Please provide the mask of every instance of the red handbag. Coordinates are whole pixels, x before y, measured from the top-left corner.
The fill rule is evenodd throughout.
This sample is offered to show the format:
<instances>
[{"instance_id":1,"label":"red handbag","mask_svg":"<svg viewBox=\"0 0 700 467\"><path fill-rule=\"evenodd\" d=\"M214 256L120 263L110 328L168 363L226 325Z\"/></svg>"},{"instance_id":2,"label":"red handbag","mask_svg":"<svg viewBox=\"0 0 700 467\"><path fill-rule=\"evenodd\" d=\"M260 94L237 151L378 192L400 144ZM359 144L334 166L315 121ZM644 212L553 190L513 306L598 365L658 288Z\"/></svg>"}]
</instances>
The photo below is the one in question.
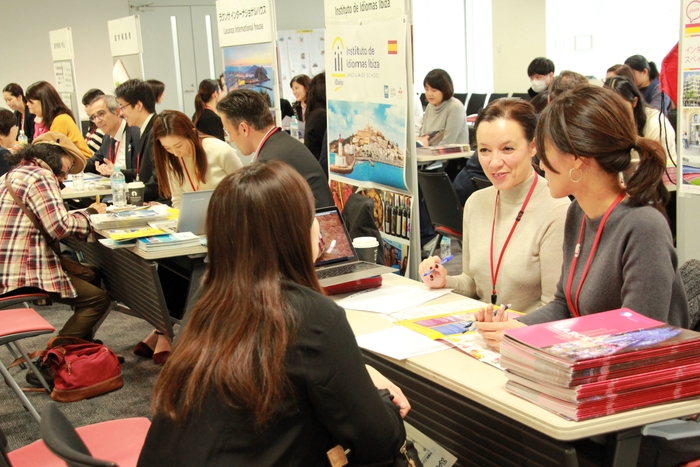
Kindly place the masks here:
<instances>
[{"instance_id":1,"label":"red handbag","mask_svg":"<svg viewBox=\"0 0 700 467\"><path fill-rule=\"evenodd\" d=\"M73 402L92 397L118 389L123 386L122 370L116 355L112 350L101 344L84 341L83 343L61 345L47 349L43 362L54 370L54 387L50 395L53 400L61 402Z\"/></svg>"}]
</instances>

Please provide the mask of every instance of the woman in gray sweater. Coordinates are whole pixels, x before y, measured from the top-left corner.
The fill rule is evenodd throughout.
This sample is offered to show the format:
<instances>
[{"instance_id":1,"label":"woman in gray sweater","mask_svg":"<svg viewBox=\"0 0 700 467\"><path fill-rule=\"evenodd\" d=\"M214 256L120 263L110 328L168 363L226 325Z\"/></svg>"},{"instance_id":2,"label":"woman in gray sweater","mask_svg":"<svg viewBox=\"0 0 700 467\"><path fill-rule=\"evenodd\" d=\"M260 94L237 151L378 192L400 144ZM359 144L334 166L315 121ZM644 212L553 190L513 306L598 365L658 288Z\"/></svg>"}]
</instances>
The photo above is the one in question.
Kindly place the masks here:
<instances>
[{"instance_id":1,"label":"woman in gray sweater","mask_svg":"<svg viewBox=\"0 0 700 467\"><path fill-rule=\"evenodd\" d=\"M453 97L454 91L453 83L448 73L441 69L434 69L427 74L423 82L428 103L425 112L423 122L418 140L424 147L449 144L469 144L469 138L466 120L466 111L463 105L457 98ZM434 137L430 137L430 133L438 132Z\"/></svg>"},{"instance_id":2,"label":"woman in gray sweater","mask_svg":"<svg viewBox=\"0 0 700 467\"><path fill-rule=\"evenodd\" d=\"M561 198L572 194L576 199L568 209L564 235L562 272L554 298L550 303L517 320L508 320L500 308L494 317L489 307L480 313L481 322L477 326L488 346L499 348L504 329L552 321L626 307L657 320L681 327L689 325L688 306L669 227L664 211L669 195L661 180L666 157L658 142L638 136L634 120L625 101L618 95L608 89L585 85L561 96L550 104L541 115L537 128L537 147L552 196ZM634 151L639 155L639 164L625 187L621 182L621 173L630 170Z\"/></svg>"}]
</instances>

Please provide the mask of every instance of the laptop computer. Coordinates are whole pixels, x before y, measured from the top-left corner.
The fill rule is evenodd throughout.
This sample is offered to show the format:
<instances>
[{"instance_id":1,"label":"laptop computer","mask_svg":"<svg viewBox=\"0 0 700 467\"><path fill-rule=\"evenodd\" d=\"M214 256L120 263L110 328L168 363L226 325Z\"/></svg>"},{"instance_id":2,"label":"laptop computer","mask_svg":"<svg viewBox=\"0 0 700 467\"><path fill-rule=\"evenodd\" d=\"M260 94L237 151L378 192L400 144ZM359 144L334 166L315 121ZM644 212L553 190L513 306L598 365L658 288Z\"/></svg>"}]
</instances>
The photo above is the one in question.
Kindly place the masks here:
<instances>
[{"instance_id":1,"label":"laptop computer","mask_svg":"<svg viewBox=\"0 0 700 467\"><path fill-rule=\"evenodd\" d=\"M315 263L316 271L320 284L324 287L388 273L396 272L396 269L359 260L353 247L351 238L337 207L330 206L317 209L315 214L320 228L320 233L323 239L324 250Z\"/></svg>"},{"instance_id":2,"label":"laptop computer","mask_svg":"<svg viewBox=\"0 0 700 467\"><path fill-rule=\"evenodd\" d=\"M204 190L195 192L186 192L182 194L179 216L177 222L173 221L167 221L155 222L149 225L160 229L167 232L191 232L197 235L204 235L206 232L206 218L209 202L214 190Z\"/></svg>"}]
</instances>

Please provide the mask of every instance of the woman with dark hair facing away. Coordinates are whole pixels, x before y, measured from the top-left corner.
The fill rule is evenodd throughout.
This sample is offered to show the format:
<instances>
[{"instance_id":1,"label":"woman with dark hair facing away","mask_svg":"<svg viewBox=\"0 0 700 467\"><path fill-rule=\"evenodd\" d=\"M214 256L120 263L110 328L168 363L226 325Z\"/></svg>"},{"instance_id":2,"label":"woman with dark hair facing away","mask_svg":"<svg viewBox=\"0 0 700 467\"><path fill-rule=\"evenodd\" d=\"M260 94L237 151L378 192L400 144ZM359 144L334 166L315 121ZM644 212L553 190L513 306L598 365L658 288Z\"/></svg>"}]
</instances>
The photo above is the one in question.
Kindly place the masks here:
<instances>
[{"instance_id":1,"label":"woman with dark hair facing away","mask_svg":"<svg viewBox=\"0 0 700 467\"><path fill-rule=\"evenodd\" d=\"M634 74L631 68L627 65L616 64L607 69L606 75L606 79L616 76L622 76L628 78L632 83L636 83L635 82Z\"/></svg>"},{"instance_id":2,"label":"woman with dark hair facing away","mask_svg":"<svg viewBox=\"0 0 700 467\"><path fill-rule=\"evenodd\" d=\"M18 130L17 122L14 115L10 110L4 109L0 109L0 176L11 170L9 163L5 157L10 155L12 150L19 149L16 139L17 138Z\"/></svg>"},{"instance_id":3,"label":"woman with dark hair facing away","mask_svg":"<svg viewBox=\"0 0 700 467\"><path fill-rule=\"evenodd\" d=\"M197 130L204 134L216 137L222 141L225 141L224 128L220 117L216 111L216 106L221 96L219 85L215 80L205 79L199 85L199 89L195 99L195 113L192 118L192 120Z\"/></svg>"},{"instance_id":4,"label":"woman with dark hair facing away","mask_svg":"<svg viewBox=\"0 0 700 467\"><path fill-rule=\"evenodd\" d=\"M427 74L423 82L426 98L429 103L425 110L423 122L420 132L422 136L417 139L424 147L448 144L469 144L469 137L466 120L466 111L463 104L455 97L453 83L448 73L441 69L434 69ZM437 132L435 137L430 136L432 132Z\"/></svg>"},{"instance_id":5,"label":"woman with dark hair facing away","mask_svg":"<svg viewBox=\"0 0 700 467\"><path fill-rule=\"evenodd\" d=\"M558 320L622 308L628 308L657 320L681 327L689 325L688 306L684 288L677 266L677 258L668 224L663 212L670 195L661 181L666 158L658 142L640 137L627 103L623 98L608 89L586 85L564 94L550 103L539 118L536 137L538 154L553 196L561 199L572 194L575 198L567 213L563 245L564 260L554 301L517 320L508 320L501 307L494 317L491 305L477 315L483 322L476 324L487 345L499 348L504 329ZM625 186L620 182L620 173L630 170L634 153L638 154L639 165Z\"/></svg>"},{"instance_id":6,"label":"woman with dark hair facing away","mask_svg":"<svg viewBox=\"0 0 700 467\"><path fill-rule=\"evenodd\" d=\"M563 227L569 199L553 199L545 179L535 173L531 162L536 152L534 137L537 120L534 107L530 103L518 98L503 98L492 101L480 114L475 122L478 160L493 186L475 192L467 199L463 214L463 273L458 276L449 276L437 256L426 259L419 265L419 273L425 283L432 288L448 287L463 295L494 303L510 303L515 310L529 312L547 303L553 299L561 269L562 257ZM423 275L432 270L429 276Z\"/></svg>"},{"instance_id":7,"label":"woman with dark hair facing away","mask_svg":"<svg viewBox=\"0 0 700 467\"><path fill-rule=\"evenodd\" d=\"M634 75L636 85L642 93L647 104L665 114L670 101L670 99L663 95L660 88L659 76L659 72L654 62L649 62L643 55L633 55L626 59L624 64L630 67Z\"/></svg>"},{"instance_id":8,"label":"woman with dark hair facing away","mask_svg":"<svg viewBox=\"0 0 700 467\"><path fill-rule=\"evenodd\" d=\"M290 87L296 100L292 105L298 121L303 122L306 114L307 98L307 93L312 79L303 73L292 78L290 83Z\"/></svg>"},{"instance_id":9,"label":"woman with dark hair facing away","mask_svg":"<svg viewBox=\"0 0 700 467\"><path fill-rule=\"evenodd\" d=\"M676 162L676 134L671 124L663 114L646 103L641 93L633 82L622 76L614 76L605 80L604 87L610 89L617 94L624 98L627 103L629 104L634 115L638 135L658 142L662 147L666 155L672 161Z\"/></svg>"},{"instance_id":10,"label":"woman with dark hair facing away","mask_svg":"<svg viewBox=\"0 0 700 467\"><path fill-rule=\"evenodd\" d=\"M43 81L39 81L29 86L26 93L27 102L30 112L37 116L37 120L41 117L41 122L35 121L35 137L40 135L48 131L57 132L67 136L86 158L90 158L92 154L83 137L80 130L77 126L73 113L65 104L56 90L50 83Z\"/></svg>"},{"instance_id":11,"label":"woman with dark hair facing away","mask_svg":"<svg viewBox=\"0 0 700 467\"><path fill-rule=\"evenodd\" d=\"M304 139L304 143L318 161L321 154L323 139L327 129L326 93L325 72L321 72L312 79L308 90L306 102L307 102L305 118Z\"/></svg>"},{"instance_id":12,"label":"woman with dark hair facing away","mask_svg":"<svg viewBox=\"0 0 700 467\"><path fill-rule=\"evenodd\" d=\"M35 116L28 110L27 103L22 87L15 83L9 83L3 90L3 96L8 107L13 110L17 121L18 130L23 130L28 139L29 144L33 141L34 133L34 122Z\"/></svg>"},{"instance_id":13,"label":"woman with dark hair facing away","mask_svg":"<svg viewBox=\"0 0 700 467\"><path fill-rule=\"evenodd\" d=\"M85 137L86 144L93 154L100 149L104 136L104 132L96 126L95 122L89 119L89 127L87 135ZM93 100L98 97L104 95L104 92L99 89L93 88L86 92L82 97L81 102L84 107L86 115L90 115L89 107Z\"/></svg>"},{"instance_id":14,"label":"woman with dark hair facing away","mask_svg":"<svg viewBox=\"0 0 700 467\"><path fill-rule=\"evenodd\" d=\"M158 80L150 79L145 81L149 86L153 92L156 104L160 104L164 98L165 84Z\"/></svg>"},{"instance_id":15,"label":"woman with dark hair facing away","mask_svg":"<svg viewBox=\"0 0 700 467\"><path fill-rule=\"evenodd\" d=\"M223 180L212 195L207 214L209 262L199 298L169 360L156 383L152 404L154 419L139 459L139 466L239 465L327 467L327 452L336 445L351 449L348 457L351 465L391 466L405 438L402 419L411 408L402 391L371 367L366 367L343 309L324 296L313 267L318 252L318 224L314 216L314 198L304 178L284 162L255 162Z\"/></svg>"}]
</instances>

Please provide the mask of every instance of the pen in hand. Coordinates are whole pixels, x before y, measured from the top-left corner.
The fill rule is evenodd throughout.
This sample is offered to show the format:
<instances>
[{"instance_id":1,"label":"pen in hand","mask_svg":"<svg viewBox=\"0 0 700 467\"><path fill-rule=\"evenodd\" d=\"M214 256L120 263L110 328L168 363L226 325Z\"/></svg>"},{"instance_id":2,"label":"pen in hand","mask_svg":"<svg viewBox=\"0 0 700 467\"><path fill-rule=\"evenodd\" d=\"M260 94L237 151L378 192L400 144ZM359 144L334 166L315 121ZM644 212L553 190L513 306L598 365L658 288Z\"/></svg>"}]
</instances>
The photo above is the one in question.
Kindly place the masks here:
<instances>
[{"instance_id":1,"label":"pen in hand","mask_svg":"<svg viewBox=\"0 0 700 467\"><path fill-rule=\"evenodd\" d=\"M513 305L509 304L504 304L506 305L501 305L501 307L494 309L493 314L494 318L495 317L502 306L504 310L504 313ZM470 331L474 330L475 324L478 321L473 321L473 322L466 326L465 327L463 332L461 333L463 334Z\"/></svg>"},{"instance_id":2,"label":"pen in hand","mask_svg":"<svg viewBox=\"0 0 700 467\"><path fill-rule=\"evenodd\" d=\"M448 255L448 256L441 260L442 261L438 264L442 265L448 262L453 259L453 255ZM431 274L435 270L428 270L427 272L423 274L423 277L425 277Z\"/></svg>"}]
</instances>

